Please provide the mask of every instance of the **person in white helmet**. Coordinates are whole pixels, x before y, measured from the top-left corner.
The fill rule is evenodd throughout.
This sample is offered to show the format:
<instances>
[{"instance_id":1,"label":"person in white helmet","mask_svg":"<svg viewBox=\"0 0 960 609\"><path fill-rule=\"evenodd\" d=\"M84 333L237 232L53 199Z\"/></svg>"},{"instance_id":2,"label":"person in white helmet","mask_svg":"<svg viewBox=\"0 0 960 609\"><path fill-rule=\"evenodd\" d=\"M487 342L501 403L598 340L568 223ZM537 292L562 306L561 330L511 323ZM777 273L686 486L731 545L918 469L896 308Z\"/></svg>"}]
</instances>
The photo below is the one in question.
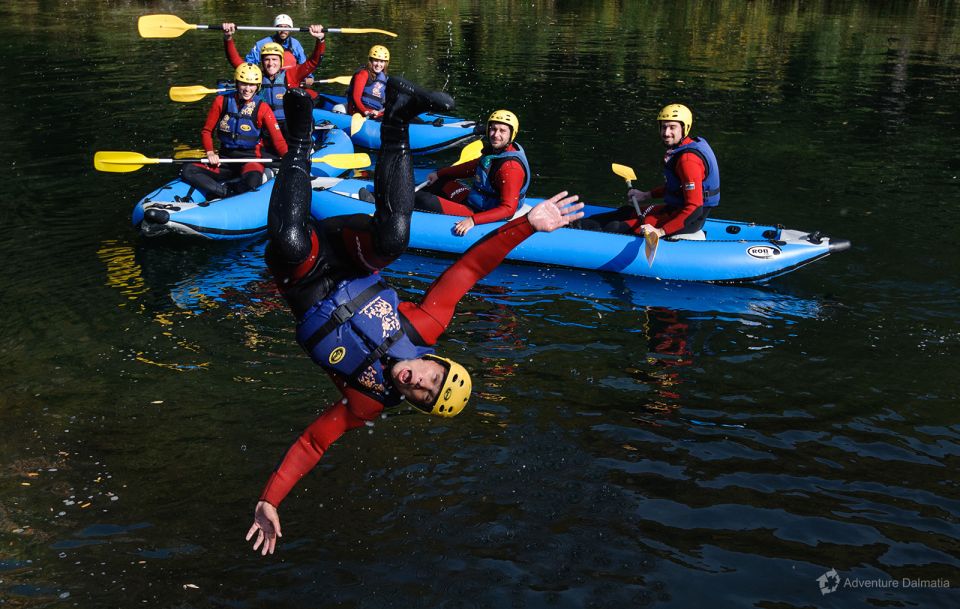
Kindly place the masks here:
<instances>
[{"instance_id":1,"label":"person in white helmet","mask_svg":"<svg viewBox=\"0 0 960 609\"><path fill-rule=\"evenodd\" d=\"M283 67L290 68L306 62L308 58L302 45L289 31L280 29L275 34L262 38L256 42L244 58L246 62L259 65L261 61L261 53L264 45L271 42L279 44L284 50ZM294 28L293 20L289 15L280 13L275 18L272 26ZM306 76L303 81L304 86L312 86L315 76L311 73Z\"/></svg>"}]
</instances>

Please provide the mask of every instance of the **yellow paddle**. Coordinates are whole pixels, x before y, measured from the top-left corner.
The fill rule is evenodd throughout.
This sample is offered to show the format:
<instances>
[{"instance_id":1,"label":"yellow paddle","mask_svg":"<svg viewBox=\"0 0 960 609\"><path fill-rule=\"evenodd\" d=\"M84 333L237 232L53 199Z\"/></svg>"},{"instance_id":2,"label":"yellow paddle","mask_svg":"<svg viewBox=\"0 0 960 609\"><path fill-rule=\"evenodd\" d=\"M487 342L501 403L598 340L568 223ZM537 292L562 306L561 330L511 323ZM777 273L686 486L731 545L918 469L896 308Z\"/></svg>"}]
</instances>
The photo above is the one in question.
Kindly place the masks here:
<instances>
[{"instance_id":1,"label":"yellow paddle","mask_svg":"<svg viewBox=\"0 0 960 609\"><path fill-rule=\"evenodd\" d=\"M656 233L649 232L644 234L645 242L645 255L649 265L652 266L654 260L656 255L659 243L659 235ZM634 170L628 166L612 163L611 168L615 174L625 179L628 189L632 188L632 182L637 179ZM643 214L635 197L631 196L630 201L634 205L638 218L642 218Z\"/></svg>"},{"instance_id":2,"label":"yellow paddle","mask_svg":"<svg viewBox=\"0 0 960 609\"><path fill-rule=\"evenodd\" d=\"M209 163L207 158L150 158L136 152L120 151L97 151L94 157L94 166L96 170L104 172L122 173L137 171L145 165L162 164ZM341 154L329 154L322 157L311 159L312 163L325 163L340 169L354 169L367 167L371 165L370 156L364 153L345 153ZM274 162L280 160L269 158L221 158L220 163Z\"/></svg>"},{"instance_id":3,"label":"yellow paddle","mask_svg":"<svg viewBox=\"0 0 960 609\"><path fill-rule=\"evenodd\" d=\"M142 38L176 38L189 30L222 30L222 24L207 25L189 24L178 17L170 14L142 15L138 20L138 31ZM392 37L398 37L395 33L380 29L372 28L323 28L324 33L361 34L380 34ZM306 32L310 29L306 27L237 26L236 30L275 31L282 30L298 32Z\"/></svg>"},{"instance_id":4,"label":"yellow paddle","mask_svg":"<svg viewBox=\"0 0 960 609\"><path fill-rule=\"evenodd\" d=\"M176 102L183 102L188 103L198 101L211 94L217 94L234 91L236 89L231 88L213 89L198 85L193 86L174 86L169 88L169 95L170 99ZM351 76L339 76L333 78L316 80L314 84L320 84L333 83L346 85L350 83Z\"/></svg>"},{"instance_id":5,"label":"yellow paddle","mask_svg":"<svg viewBox=\"0 0 960 609\"><path fill-rule=\"evenodd\" d=\"M361 129L366 120L365 117L358 113L354 113L351 118L350 131L349 135L352 137L354 135Z\"/></svg>"},{"instance_id":6,"label":"yellow paddle","mask_svg":"<svg viewBox=\"0 0 960 609\"><path fill-rule=\"evenodd\" d=\"M466 163L480 157L483 147L483 140L475 140L462 149L459 159L453 164L454 166ZM429 184L425 181L415 187L415 191L416 193Z\"/></svg>"}]
</instances>

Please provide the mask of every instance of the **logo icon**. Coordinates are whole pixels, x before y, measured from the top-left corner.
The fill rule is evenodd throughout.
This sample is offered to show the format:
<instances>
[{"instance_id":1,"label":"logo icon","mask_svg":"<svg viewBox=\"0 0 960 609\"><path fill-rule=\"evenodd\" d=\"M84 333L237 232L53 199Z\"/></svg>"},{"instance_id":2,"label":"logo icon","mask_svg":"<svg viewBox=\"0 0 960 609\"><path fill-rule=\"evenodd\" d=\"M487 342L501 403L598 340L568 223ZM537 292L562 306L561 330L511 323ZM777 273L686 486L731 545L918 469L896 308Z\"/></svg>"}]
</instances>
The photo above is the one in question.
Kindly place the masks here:
<instances>
[{"instance_id":1,"label":"logo icon","mask_svg":"<svg viewBox=\"0 0 960 609\"><path fill-rule=\"evenodd\" d=\"M245 124L241 124L240 126L240 130L246 132L252 131L250 130L252 129L249 125Z\"/></svg>"},{"instance_id":2,"label":"logo icon","mask_svg":"<svg viewBox=\"0 0 960 609\"><path fill-rule=\"evenodd\" d=\"M834 592L838 589L840 582L839 575L835 569L832 568L820 576L815 580L817 581L822 595L826 595Z\"/></svg>"},{"instance_id":3,"label":"logo icon","mask_svg":"<svg viewBox=\"0 0 960 609\"><path fill-rule=\"evenodd\" d=\"M328 360L330 364L334 365L340 362L344 357L346 353L346 349L340 345L332 351L329 356Z\"/></svg>"},{"instance_id":4,"label":"logo icon","mask_svg":"<svg viewBox=\"0 0 960 609\"><path fill-rule=\"evenodd\" d=\"M753 246L747 249L747 253L751 256L756 258L763 259L770 258L779 254L782 252L776 247L763 245L765 246Z\"/></svg>"},{"instance_id":5,"label":"logo icon","mask_svg":"<svg viewBox=\"0 0 960 609\"><path fill-rule=\"evenodd\" d=\"M443 399L445 400L449 400L452 394L452 388L446 388L448 389L444 392Z\"/></svg>"}]
</instances>

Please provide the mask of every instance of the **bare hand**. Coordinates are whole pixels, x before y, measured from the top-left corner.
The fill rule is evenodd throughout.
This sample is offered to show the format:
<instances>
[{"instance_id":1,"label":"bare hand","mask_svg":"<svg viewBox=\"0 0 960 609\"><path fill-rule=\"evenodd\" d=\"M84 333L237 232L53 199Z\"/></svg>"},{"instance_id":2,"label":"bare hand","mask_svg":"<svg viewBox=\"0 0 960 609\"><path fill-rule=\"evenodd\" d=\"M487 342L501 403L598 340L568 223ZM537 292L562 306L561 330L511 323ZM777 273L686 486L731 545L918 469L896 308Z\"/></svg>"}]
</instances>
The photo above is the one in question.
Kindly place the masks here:
<instances>
[{"instance_id":1,"label":"bare hand","mask_svg":"<svg viewBox=\"0 0 960 609\"><path fill-rule=\"evenodd\" d=\"M315 79L311 77L306 77L303 81L303 83L305 87L309 87L313 85L315 81Z\"/></svg>"},{"instance_id":2,"label":"bare hand","mask_svg":"<svg viewBox=\"0 0 960 609\"><path fill-rule=\"evenodd\" d=\"M218 154L214 151L207 151L206 154L209 165L213 167L217 167L220 163L220 159Z\"/></svg>"},{"instance_id":3,"label":"bare hand","mask_svg":"<svg viewBox=\"0 0 960 609\"><path fill-rule=\"evenodd\" d=\"M222 22L222 27L224 34L224 38L230 40L236 31L236 27L234 23L230 22Z\"/></svg>"},{"instance_id":4,"label":"bare hand","mask_svg":"<svg viewBox=\"0 0 960 609\"><path fill-rule=\"evenodd\" d=\"M432 172L426 176L426 179L427 185L431 185L435 183L439 178L438 173L436 172Z\"/></svg>"},{"instance_id":5,"label":"bare hand","mask_svg":"<svg viewBox=\"0 0 960 609\"><path fill-rule=\"evenodd\" d=\"M642 202L652 199L650 191L641 191L637 189L632 188L628 190L627 195L628 200L633 201Z\"/></svg>"},{"instance_id":6,"label":"bare hand","mask_svg":"<svg viewBox=\"0 0 960 609\"><path fill-rule=\"evenodd\" d=\"M649 233L654 233L658 235L658 237L664 237L666 232L662 229L656 228L651 225L647 224L643 224L640 229L642 235L645 235Z\"/></svg>"},{"instance_id":7,"label":"bare hand","mask_svg":"<svg viewBox=\"0 0 960 609\"><path fill-rule=\"evenodd\" d=\"M531 225L536 231L545 232L551 232L583 217L583 203L578 203L578 195L567 196L567 192L563 191L544 201L535 206L526 216Z\"/></svg>"},{"instance_id":8,"label":"bare hand","mask_svg":"<svg viewBox=\"0 0 960 609\"><path fill-rule=\"evenodd\" d=\"M463 236L475 226L475 223L472 217L467 217L457 223L454 227L454 233L459 236Z\"/></svg>"},{"instance_id":9,"label":"bare hand","mask_svg":"<svg viewBox=\"0 0 960 609\"><path fill-rule=\"evenodd\" d=\"M310 34L319 41L324 40L325 36L322 25L317 24L315 25L310 25L309 30Z\"/></svg>"},{"instance_id":10,"label":"bare hand","mask_svg":"<svg viewBox=\"0 0 960 609\"><path fill-rule=\"evenodd\" d=\"M249 542L256 532L257 538L253 545L253 550L257 551L259 547L262 555L273 554L276 546L277 538L282 537L279 516L276 508L271 504L265 501L259 501L255 509L255 516L254 521L247 533L245 539Z\"/></svg>"}]
</instances>

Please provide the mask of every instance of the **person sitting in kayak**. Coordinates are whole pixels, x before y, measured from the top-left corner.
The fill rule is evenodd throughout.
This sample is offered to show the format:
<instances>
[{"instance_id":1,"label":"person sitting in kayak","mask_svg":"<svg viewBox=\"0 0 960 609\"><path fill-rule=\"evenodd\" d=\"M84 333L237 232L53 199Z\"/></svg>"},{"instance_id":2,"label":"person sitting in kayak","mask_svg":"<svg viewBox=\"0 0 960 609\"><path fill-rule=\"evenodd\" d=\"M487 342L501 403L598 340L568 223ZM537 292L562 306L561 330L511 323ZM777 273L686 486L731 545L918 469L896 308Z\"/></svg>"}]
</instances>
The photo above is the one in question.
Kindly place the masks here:
<instances>
[{"instance_id":1,"label":"person sitting in kayak","mask_svg":"<svg viewBox=\"0 0 960 609\"><path fill-rule=\"evenodd\" d=\"M348 86L346 95L347 99L346 113L351 115L358 113L368 118L378 119L382 117L386 93L387 69L390 59L389 49L381 45L375 45L369 49L367 64L359 68L354 74Z\"/></svg>"},{"instance_id":2,"label":"person sitting in kayak","mask_svg":"<svg viewBox=\"0 0 960 609\"><path fill-rule=\"evenodd\" d=\"M311 73L321 62L325 49L325 36L321 25L309 25L310 35L317 39L313 52L305 63L289 68L283 68L284 51L282 46L273 42L265 44L260 50L263 79L261 98L269 105L277 119L285 138L286 136L283 97L287 89L298 88L305 77ZM224 45L228 61L235 67L243 62L232 39L237 27L232 23L223 23Z\"/></svg>"},{"instance_id":3,"label":"person sitting in kayak","mask_svg":"<svg viewBox=\"0 0 960 609\"><path fill-rule=\"evenodd\" d=\"M407 247L414 204L413 176L408 124L419 112L453 109L453 99L445 93L428 92L398 77L388 77L381 147L375 171L376 208L373 215L359 213L318 220L311 217L310 148L312 128L312 103L305 91L293 89L284 98L290 136L290 150L284 158L271 198L268 215L269 242L264 256L279 288L297 321L297 340L315 362L324 368L341 394L294 442L268 480L255 509L254 520L245 537L265 554L273 552L281 532L277 508L301 477L314 467L331 444L348 430L361 427L405 399L421 412L452 418L464 409L472 391L471 377L461 364L435 354L433 346L451 320L457 303L475 283L493 270L516 245L537 231L552 231L582 216L577 197L561 193L535 207L529 214L510 222L475 244L434 282L419 304L403 301L377 272L401 255Z\"/></svg>"},{"instance_id":4,"label":"person sitting in kayak","mask_svg":"<svg viewBox=\"0 0 960 609\"><path fill-rule=\"evenodd\" d=\"M282 154L286 154L287 148L272 110L256 96L263 77L260 68L254 64L242 63L236 68L234 77L236 89L234 93L216 96L201 131L201 139L209 164L189 164L184 166L181 176L186 183L198 189L206 199L222 198L253 190L262 184L265 167L259 162L220 164L220 158L260 158L264 139L269 139L273 149ZM213 137L214 130L219 141L219 153L214 150Z\"/></svg>"},{"instance_id":5,"label":"person sitting in kayak","mask_svg":"<svg viewBox=\"0 0 960 609\"><path fill-rule=\"evenodd\" d=\"M661 138L667 149L663 161L664 184L649 191L630 189L627 194L629 200L637 202L610 212L593 215L581 221L580 228L610 232L642 234L655 231L659 237L699 232L703 226L710 212L720 202L720 175L716 156L705 139L688 137L694 120L691 111L681 104L671 104L664 107L657 116ZM655 198L663 198L663 204L650 205L639 215L639 204Z\"/></svg>"},{"instance_id":6,"label":"person sitting in kayak","mask_svg":"<svg viewBox=\"0 0 960 609\"><path fill-rule=\"evenodd\" d=\"M497 110L489 116L486 129L487 141L479 158L469 162L444 168L427 175L428 186L416 194L416 209L465 217L454 226L454 233L463 236L476 225L505 220L511 218L522 203L530 183L531 170L523 149L515 140L519 127L519 121L515 114L507 110ZM458 180L472 177L474 182L468 189Z\"/></svg>"},{"instance_id":7,"label":"person sitting in kayak","mask_svg":"<svg viewBox=\"0 0 960 609\"><path fill-rule=\"evenodd\" d=\"M304 63L308 60L300 41L293 37L290 31L281 29L274 34L263 38L257 41L244 58L247 63L260 64L262 47L270 42L278 44L284 49L283 68L290 68ZM286 14L278 14L275 18L273 23L274 27L294 28L292 17ZM310 87L314 82L314 77L310 74L303 78L303 86Z\"/></svg>"}]
</instances>

